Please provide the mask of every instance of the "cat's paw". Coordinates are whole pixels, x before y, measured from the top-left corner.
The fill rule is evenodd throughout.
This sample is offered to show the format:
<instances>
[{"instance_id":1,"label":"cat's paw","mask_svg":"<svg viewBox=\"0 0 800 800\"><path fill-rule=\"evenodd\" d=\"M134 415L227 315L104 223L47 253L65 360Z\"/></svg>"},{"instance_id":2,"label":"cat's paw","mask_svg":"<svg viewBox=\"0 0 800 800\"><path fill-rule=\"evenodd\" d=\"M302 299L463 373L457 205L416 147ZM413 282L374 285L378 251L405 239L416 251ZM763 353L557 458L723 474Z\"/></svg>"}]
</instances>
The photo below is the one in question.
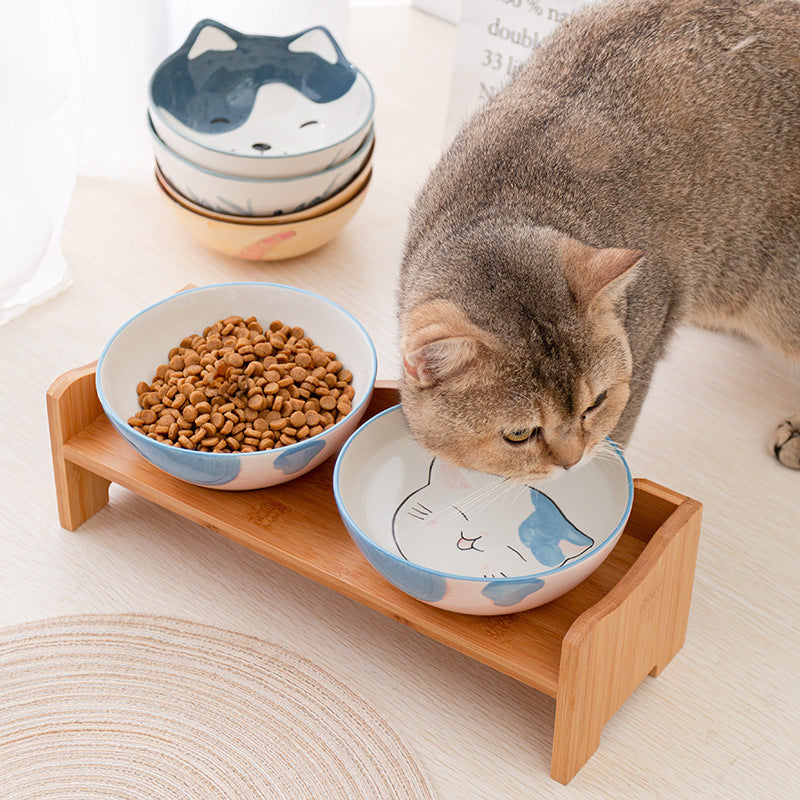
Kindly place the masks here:
<instances>
[{"instance_id":1,"label":"cat's paw","mask_svg":"<svg viewBox=\"0 0 800 800\"><path fill-rule=\"evenodd\" d=\"M783 465L795 469L800 469L800 414L786 419L777 428L772 441L772 446L776 457Z\"/></svg>"}]
</instances>

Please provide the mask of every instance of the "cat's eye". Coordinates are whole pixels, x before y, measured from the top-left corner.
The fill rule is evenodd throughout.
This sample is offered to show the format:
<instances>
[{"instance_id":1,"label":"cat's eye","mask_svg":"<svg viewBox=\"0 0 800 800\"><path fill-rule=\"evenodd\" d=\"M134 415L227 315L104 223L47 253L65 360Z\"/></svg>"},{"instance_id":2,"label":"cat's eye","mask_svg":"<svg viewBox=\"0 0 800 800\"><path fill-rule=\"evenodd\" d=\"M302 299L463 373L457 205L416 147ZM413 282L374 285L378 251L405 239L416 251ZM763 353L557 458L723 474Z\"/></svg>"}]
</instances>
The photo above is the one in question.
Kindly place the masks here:
<instances>
[{"instance_id":1,"label":"cat's eye","mask_svg":"<svg viewBox=\"0 0 800 800\"><path fill-rule=\"evenodd\" d=\"M317 120L310 120L303 123L298 127L300 128L304 128L308 126L315 125L319 124Z\"/></svg>"},{"instance_id":2,"label":"cat's eye","mask_svg":"<svg viewBox=\"0 0 800 800\"><path fill-rule=\"evenodd\" d=\"M585 417L586 414L598 408L605 400L607 396L607 392L608 391L604 390L597 396L591 405L587 407L583 415Z\"/></svg>"},{"instance_id":3,"label":"cat's eye","mask_svg":"<svg viewBox=\"0 0 800 800\"><path fill-rule=\"evenodd\" d=\"M229 119L225 117L216 117L212 119L211 120L211 124L226 124L230 123L230 119Z\"/></svg>"},{"instance_id":4,"label":"cat's eye","mask_svg":"<svg viewBox=\"0 0 800 800\"><path fill-rule=\"evenodd\" d=\"M510 443L517 444L525 442L531 439L538 438L542 433L542 428L538 426L534 427L524 428L503 432L503 438Z\"/></svg>"}]
</instances>

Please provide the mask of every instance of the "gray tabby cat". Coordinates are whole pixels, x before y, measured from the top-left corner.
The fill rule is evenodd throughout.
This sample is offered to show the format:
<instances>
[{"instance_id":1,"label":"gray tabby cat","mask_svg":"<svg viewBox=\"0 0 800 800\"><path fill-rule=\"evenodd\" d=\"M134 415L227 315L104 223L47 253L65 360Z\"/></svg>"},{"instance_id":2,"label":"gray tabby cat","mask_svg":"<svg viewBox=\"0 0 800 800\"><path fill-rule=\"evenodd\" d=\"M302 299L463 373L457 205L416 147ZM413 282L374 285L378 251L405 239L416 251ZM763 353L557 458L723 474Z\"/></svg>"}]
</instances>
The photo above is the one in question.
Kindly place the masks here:
<instances>
[{"instance_id":1,"label":"gray tabby cat","mask_svg":"<svg viewBox=\"0 0 800 800\"><path fill-rule=\"evenodd\" d=\"M790 0L621 0L592 6L572 16L537 50L514 80L466 123L425 183L411 212L398 291L403 373L400 393L411 432L431 451L459 464L523 481L540 479L591 455L607 436L625 444L632 432L655 367L677 326L683 322L740 333L800 360L800 3ZM777 456L787 465L800 468L800 415L784 423L774 441Z\"/></svg>"}]
</instances>

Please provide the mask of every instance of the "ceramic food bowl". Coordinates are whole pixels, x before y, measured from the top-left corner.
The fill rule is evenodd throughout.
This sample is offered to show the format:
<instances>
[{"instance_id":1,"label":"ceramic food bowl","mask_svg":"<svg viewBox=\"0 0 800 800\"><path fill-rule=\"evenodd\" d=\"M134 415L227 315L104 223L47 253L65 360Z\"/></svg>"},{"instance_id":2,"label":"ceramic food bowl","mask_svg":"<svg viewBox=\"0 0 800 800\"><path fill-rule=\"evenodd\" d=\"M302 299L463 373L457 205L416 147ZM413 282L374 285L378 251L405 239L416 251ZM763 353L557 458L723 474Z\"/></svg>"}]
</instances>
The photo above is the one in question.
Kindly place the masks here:
<instances>
[{"instance_id":1,"label":"ceramic food bowl","mask_svg":"<svg viewBox=\"0 0 800 800\"><path fill-rule=\"evenodd\" d=\"M210 218L238 224L253 224L257 225L295 222L317 216L321 216L343 205L357 194L365 185L371 176L371 171L374 143L364 166L348 184L327 199L294 213L268 216L244 216L212 211L181 194L169 181L156 162L155 169L156 178L162 190L178 203L194 213Z\"/></svg>"},{"instance_id":2,"label":"ceramic food bowl","mask_svg":"<svg viewBox=\"0 0 800 800\"><path fill-rule=\"evenodd\" d=\"M361 171L372 153L374 135L371 128L363 143L353 155L341 162L320 172L287 178L247 178L228 175L203 168L183 158L166 146L150 125L150 129L157 163L162 173L181 194L205 209L240 216L271 216L289 214L317 205L340 191Z\"/></svg>"},{"instance_id":3,"label":"ceramic food bowl","mask_svg":"<svg viewBox=\"0 0 800 800\"><path fill-rule=\"evenodd\" d=\"M296 257L313 251L335 238L353 217L364 201L370 183L371 168L362 186L354 196L336 208L316 216L311 216L291 222L282 221L280 217L272 217L270 221L258 224L248 221L225 219L206 215L181 203L168 193L161 182L157 182L163 197L186 232L206 247L226 255L253 261L277 261Z\"/></svg>"},{"instance_id":4,"label":"ceramic food bowl","mask_svg":"<svg viewBox=\"0 0 800 800\"><path fill-rule=\"evenodd\" d=\"M581 582L606 559L620 536L632 506L633 486L630 471L620 451L609 443L609 455L592 460L536 487L515 485L489 474L464 470L433 456L412 438L399 405L368 420L350 438L339 453L334 472L334 492L337 506L351 537L372 566L391 583L416 598L437 607L466 614L495 615L528 610L559 597Z\"/></svg>"},{"instance_id":5,"label":"ceramic food bowl","mask_svg":"<svg viewBox=\"0 0 800 800\"><path fill-rule=\"evenodd\" d=\"M374 345L364 328L349 312L326 298L298 288L268 283L243 282L214 285L184 291L156 303L127 321L110 339L99 358L96 374L96 389L103 408L112 425L142 456L165 473L192 484L226 490L249 490L280 484L304 474L335 453L360 422L373 391L377 365ZM352 371L352 411L322 432L283 447L253 452L213 452L185 449L149 438L127 423L140 409L137 391L139 382L151 383L158 366L169 362L169 352L192 334L202 334L205 328L232 315L254 316L265 329L275 319L304 329L305 335L325 350L334 352L343 367Z\"/></svg>"},{"instance_id":6,"label":"ceramic food bowl","mask_svg":"<svg viewBox=\"0 0 800 800\"><path fill-rule=\"evenodd\" d=\"M216 172L250 178L284 178L319 172L347 159L361 147L374 118L374 92L367 78L346 59L335 39L325 27L317 26L286 37L245 35L212 20L204 20L197 24L183 45L156 68L149 85L148 107L156 133L169 148L190 162Z\"/></svg>"}]
</instances>

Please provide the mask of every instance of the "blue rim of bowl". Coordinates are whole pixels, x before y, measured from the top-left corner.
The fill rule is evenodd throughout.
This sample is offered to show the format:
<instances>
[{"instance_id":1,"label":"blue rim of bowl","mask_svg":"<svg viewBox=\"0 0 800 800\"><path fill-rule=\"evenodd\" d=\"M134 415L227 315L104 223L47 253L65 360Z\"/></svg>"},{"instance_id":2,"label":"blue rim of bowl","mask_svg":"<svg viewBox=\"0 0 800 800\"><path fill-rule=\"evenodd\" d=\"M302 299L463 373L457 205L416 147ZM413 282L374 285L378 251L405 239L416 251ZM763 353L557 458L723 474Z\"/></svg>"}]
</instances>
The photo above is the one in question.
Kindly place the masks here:
<instances>
[{"instance_id":1,"label":"blue rim of bowl","mask_svg":"<svg viewBox=\"0 0 800 800\"><path fill-rule=\"evenodd\" d=\"M377 374L377 358L375 346L363 325L353 314L337 303L317 293L293 286L268 282L245 281L243 282L228 282L193 288L178 292L152 304L130 318L118 328L105 345L97 362L95 377L95 387L105 413L113 417L113 421L136 434L144 436L132 427L113 409L105 396L101 384L101 369L108 350L122 331L136 319L156 308L172 300L179 295L183 296L194 293L234 286L262 286L291 291L319 299L334 307L350 318L365 339L370 355L370 375L366 387L374 386ZM202 454L220 458L239 459L262 455L266 452L277 454L291 453L307 443L306 441L266 451L239 453L215 453L211 452ZM143 436L152 444L174 453L182 449ZM352 407L350 415L362 408L369 400L371 393L368 389L358 403ZM347 421L346 417L324 432L328 435ZM320 441L325 436L320 434Z\"/></svg>"},{"instance_id":2,"label":"blue rim of bowl","mask_svg":"<svg viewBox=\"0 0 800 800\"><path fill-rule=\"evenodd\" d=\"M315 178L340 169L360 157L364 156L374 144L374 121L370 123L364 135L364 139L353 154L344 160L317 172L281 178L259 178L231 175L206 168L186 158L167 145L159 135L153 126L151 112L147 110L147 120L149 131L157 146L163 147L175 158L195 170L214 178L222 178L226 180L240 181L246 184L255 184L264 183L285 184L290 182Z\"/></svg>"},{"instance_id":3,"label":"blue rim of bowl","mask_svg":"<svg viewBox=\"0 0 800 800\"><path fill-rule=\"evenodd\" d=\"M483 577L461 575L437 570L403 558L388 550L365 534L352 518L347 510L341 497L339 488L341 465L347 451L361 431L374 422L389 414L402 413L402 404L397 404L377 414L362 424L350 435L337 456L333 474L333 488L335 500L340 513L344 517L348 529L356 530L361 537L373 547L397 563L416 568L426 573L447 579L507 585L528 582L533 578L543 578L561 572L591 557L604 548L621 532L627 522L632 508L633 498L633 480L629 466L617 444L607 438L606 441L611 445L625 470L626 478L627 498L626 507L619 522L601 543L578 557L550 570L518 576L487 579Z\"/></svg>"},{"instance_id":4,"label":"blue rim of bowl","mask_svg":"<svg viewBox=\"0 0 800 800\"><path fill-rule=\"evenodd\" d=\"M346 141L361 129L366 130L374 115L375 109L375 91L370 81L365 74L348 59L349 63L366 84L369 94L369 108L363 122L348 135L328 145L300 153L268 156L233 153L198 142L177 130L159 112L158 106L154 104L152 89L156 74L163 65L175 53L171 53L155 69L148 82L148 110L156 113L160 121L171 131L186 141L204 150L236 158L263 160L269 159L277 161L284 159L297 158L302 158L334 148ZM313 26L300 32L298 36L313 30Z\"/></svg>"}]
</instances>

